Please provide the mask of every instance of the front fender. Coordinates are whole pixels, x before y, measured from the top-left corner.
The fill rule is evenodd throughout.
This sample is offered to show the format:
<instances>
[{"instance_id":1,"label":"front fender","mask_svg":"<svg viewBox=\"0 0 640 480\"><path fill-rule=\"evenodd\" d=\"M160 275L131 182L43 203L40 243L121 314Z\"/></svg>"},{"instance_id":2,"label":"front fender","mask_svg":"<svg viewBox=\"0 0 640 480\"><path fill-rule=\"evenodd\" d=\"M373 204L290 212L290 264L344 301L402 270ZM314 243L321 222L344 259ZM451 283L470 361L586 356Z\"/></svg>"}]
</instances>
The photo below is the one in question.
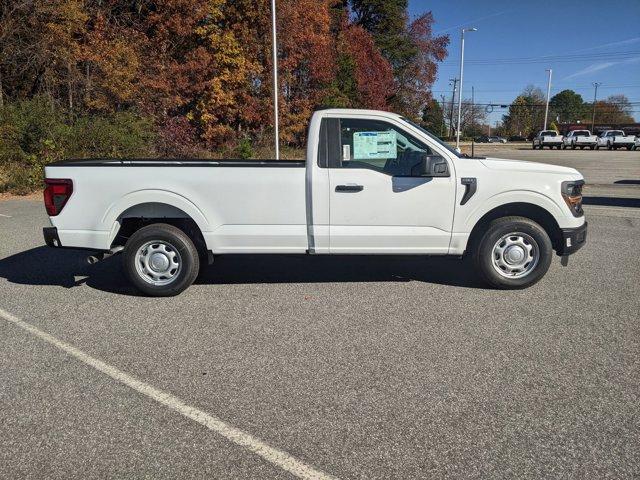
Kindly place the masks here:
<instances>
[{"instance_id":1,"label":"front fender","mask_svg":"<svg viewBox=\"0 0 640 480\"><path fill-rule=\"evenodd\" d=\"M517 190L512 190L496 194L482 201L478 206L463 217L461 222L456 222L456 232L461 232L470 233L474 227L483 216L492 210L503 205L514 203L528 203L543 208L553 216L556 221L561 227L574 225L567 225L568 217L563 211L562 206L549 197L537 191Z\"/></svg>"}]
</instances>

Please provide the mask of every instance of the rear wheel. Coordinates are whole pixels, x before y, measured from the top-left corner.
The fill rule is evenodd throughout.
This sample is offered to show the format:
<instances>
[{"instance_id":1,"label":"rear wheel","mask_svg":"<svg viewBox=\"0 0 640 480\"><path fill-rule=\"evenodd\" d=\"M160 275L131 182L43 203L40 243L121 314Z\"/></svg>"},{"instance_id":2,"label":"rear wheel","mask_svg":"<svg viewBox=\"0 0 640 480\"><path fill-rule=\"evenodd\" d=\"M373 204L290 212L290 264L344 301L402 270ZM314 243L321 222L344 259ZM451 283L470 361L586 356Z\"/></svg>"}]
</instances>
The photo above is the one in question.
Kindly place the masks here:
<instances>
[{"instance_id":1,"label":"rear wheel","mask_svg":"<svg viewBox=\"0 0 640 480\"><path fill-rule=\"evenodd\" d=\"M129 279L137 289L150 296L173 296L179 294L191 285L198 275L200 264L199 254L191 239L182 230L167 224L154 224L142 228L134 233L126 244L123 257L125 271Z\"/></svg>"},{"instance_id":2,"label":"rear wheel","mask_svg":"<svg viewBox=\"0 0 640 480\"><path fill-rule=\"evenodd\" d=\"M475 266L484 280L490 285L496 288L507 289L526 288L538 282L546 273L551 263L553 250L550 238L544 229L534 221L523 217L505 217L492 221L472 253Z\"/></svg>"},{"instance_id":3,"label":"rear wheel","mask_svg":"<svg viewBox=\"0 0 640 480\"><path fill-rule=\"evenodd\" d=\"M593 150L595 149L595 145L594 147L593 145L589 147L592 151Z\"/></svg>"}]
</instances>

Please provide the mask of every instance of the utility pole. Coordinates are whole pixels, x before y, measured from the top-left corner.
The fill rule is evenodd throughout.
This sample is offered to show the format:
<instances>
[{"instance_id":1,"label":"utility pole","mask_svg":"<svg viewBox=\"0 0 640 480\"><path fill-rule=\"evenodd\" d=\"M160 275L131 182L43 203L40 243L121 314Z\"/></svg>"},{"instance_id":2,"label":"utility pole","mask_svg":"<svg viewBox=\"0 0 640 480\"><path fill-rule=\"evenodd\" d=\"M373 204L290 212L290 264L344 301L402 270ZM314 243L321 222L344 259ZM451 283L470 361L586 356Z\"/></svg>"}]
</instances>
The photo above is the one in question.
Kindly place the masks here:
<instances>
[{"instance_id":1,"label":"utility pole","mask_svg":"<svg viewBox=\"0 0 640 480\"><path fill-rule=\"evenodd\" d=\"M453 138L453 117L454 107L455 97L457 89L457 85L458 79L454 78L449 80L451 81L449 82L453 82L453 89L452 96L450 113L449 130L449 138Z\"/></svg>"},{"instance_id":2,"label":"utility pole","mask_svg":"<svg viewBox=\"0 0 640 480\"><path fill-rule=\"evenodd\" d=\"M547 92L546 103L545 114L543 130L547 130L548 114L549 109L550 93L551 85L552 73L552 69L547 69L548 74L548 81Z\"/></svg>"},{"instance_id":3,"label":"utility pole","mask_svg":"<svg viewBox=\"0 0 640 480\"><path fill-rule=\"evenodd\" d=\"M595 122L596 105L597 97L597 93L598 87L603 83L599 82L594 82L593 85L595 88L593 106L591 130L592 135L593 133Z\"/></svg>"},{"instance_id":4,"label":"utility pole","mask_svg":"<svg viewBox=\"0 0 640 480\"><path fill-rule=\"evenodd\" d=\"M475 101L474 86L471 87L472 92L471 101L471 110L472 132L472 152L471 156L474 157L474 146L475 142L474 138L475 132Z\"/></svg>"},{"instance_id":5,"label":"utility pole","mask_svg":"<svg viewBox=\"0 0 640 480\"><path fill-rule=\"evenodd\" d=\"M279 141L279 121L278 94L279 90L278 85L278 63L277 52L278 48L277 43L276 12L276 5L275 0L271 0L272 26L272 51L273 73L273 92L274 114L274 125L275 147L275 156L276 160L280 160Z\"/></svg>"},{"instance_id":6,"label":"utility pole","mask_svg":"<svg viewBox=\"0 0 640 480\"><path fill-rule=\"evenodd\" d=\"M442 110L441 123L441 127L440 134L441 138L444 137L445 117L446 107L445 96L441 94Z\"/></svg>"},{"instance_id":7,"label":"utility pole","mask_svg":"<svg viewBox=\"0 0 640 480\"><path fill-rule=\"evenodd\" d=\"M464 62L464 47L465 43L464 36L465 32L473 32L477 31L477 28L473 27L471 28L463 28L461 31L461 48L460 71L460 84L458 96L458 111L456 139L456 148L459 149L461 124L461 108L462 100L463 84Z\"/></svg>"},{"instance_id":8,"label":"utility pole","mask_svg":"<svg viewBox=\"0 0 640 480\"><path fill-rule=\"evenodd\" d=\"M475 113L475 99L474 86L472 86L471 89L472 93L471 98L471 115L472 127L475 132L475 120L476 122Z\"/></svg>"}]
</instances>

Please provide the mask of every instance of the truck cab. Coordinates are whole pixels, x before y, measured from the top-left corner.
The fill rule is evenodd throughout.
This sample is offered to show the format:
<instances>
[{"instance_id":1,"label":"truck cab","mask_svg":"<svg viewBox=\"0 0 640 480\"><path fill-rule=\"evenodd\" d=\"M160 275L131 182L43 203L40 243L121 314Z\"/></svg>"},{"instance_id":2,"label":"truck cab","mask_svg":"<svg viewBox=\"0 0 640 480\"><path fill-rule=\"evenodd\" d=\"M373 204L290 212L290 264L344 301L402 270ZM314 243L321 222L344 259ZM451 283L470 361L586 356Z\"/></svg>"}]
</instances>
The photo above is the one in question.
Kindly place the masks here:
<instances>
[{"instance_id":1,"label":"truck cab","mask_svg":"<svg viewBox=\"0 0 640 480\"><path fill-rule=\"evenodd\" d=\"M59 162L46 167L45 201L52 225L43 231L48 246L94 249L93 259L122 252L125 271L134 285L145 294L162 296L178 294L191 284L201 265L223 254L295 254L446 255L470 258L479 275L494 288L524 288L540 280L550 265L553 252L564 258L585 245L587 228L581 203L584 178L574 169L544 164L465 156L409 119L393 113L367 110L330 109L317 111L310 121L305 161L273 161L158 159L97 159Z\"/></svg>"}]
</instances>

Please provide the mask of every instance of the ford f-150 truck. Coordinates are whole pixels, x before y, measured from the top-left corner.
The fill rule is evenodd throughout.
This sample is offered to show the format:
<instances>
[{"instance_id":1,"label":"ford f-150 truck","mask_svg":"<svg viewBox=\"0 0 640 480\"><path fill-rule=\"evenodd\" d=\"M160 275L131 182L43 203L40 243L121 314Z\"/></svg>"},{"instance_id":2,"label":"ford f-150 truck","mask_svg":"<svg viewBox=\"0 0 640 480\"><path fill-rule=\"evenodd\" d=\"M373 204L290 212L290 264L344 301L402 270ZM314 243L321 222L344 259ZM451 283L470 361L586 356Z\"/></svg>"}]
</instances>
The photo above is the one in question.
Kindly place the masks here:
<instances>
[{"instance_id":1,"label":"ford f-150 truck","mask_svg":"<svg viewBox=\"0 0 640 480\"><path fill-rule=\"evenodd\" d=\"M537 148L542 149L546 146L552 149L556 146L559 150L563 143L563 137L554 130L543 130L538 133L532 140L532 148L535 149Z\"/></svg>"},{"instance_id":2,"label":"ford f-150 truck","mask_svg":"<svg viewBox=\"0 0 640 480\"><path fill-rule=\"evenodd\" d=\"M605 130L598 135L596 150L601 147L605 147L610 150L615 150L621 147L631 151L634 146L635 140L635 136L631 135L627 135L621 130Z\"/></svg>"},{"instance_id":3,"label":"ford f-150 truck","mask_svg":"<svg viewBox=\"0 0 640 480\"><path fill-rule=\"evenodd\" d=\"M574 169L554 165L464 156L410 120L389 112L333 109L315 111L309 127L306 161L280 161L120 159L66 160L46 166L45 204L52 226L43 229L47 245L94 250L93 261L122 251L125 272L137 288L147 295L168 296L181 292L195 280L201 265L222 254L386 254L467 256L487 284L497 288L524 288L537 282L549 268L554 250L566 264L567 256L585 245L587 228L582 207L583 176Z\"/></svg>"},{"instance_id":4,"label":"ford f-150 truck","mask_svg":"<svg viewBox=\"0 0 640 480\"><path fill-rule=\"evenodd\" d=\"M597 137L591 134L590 130L575 130L568 133L563 139L562 148L565 149L569 147L572 149L580 148L581 149L588 147L592 150L596 148L597 142Z\"/></svg>"}]
</instances>

